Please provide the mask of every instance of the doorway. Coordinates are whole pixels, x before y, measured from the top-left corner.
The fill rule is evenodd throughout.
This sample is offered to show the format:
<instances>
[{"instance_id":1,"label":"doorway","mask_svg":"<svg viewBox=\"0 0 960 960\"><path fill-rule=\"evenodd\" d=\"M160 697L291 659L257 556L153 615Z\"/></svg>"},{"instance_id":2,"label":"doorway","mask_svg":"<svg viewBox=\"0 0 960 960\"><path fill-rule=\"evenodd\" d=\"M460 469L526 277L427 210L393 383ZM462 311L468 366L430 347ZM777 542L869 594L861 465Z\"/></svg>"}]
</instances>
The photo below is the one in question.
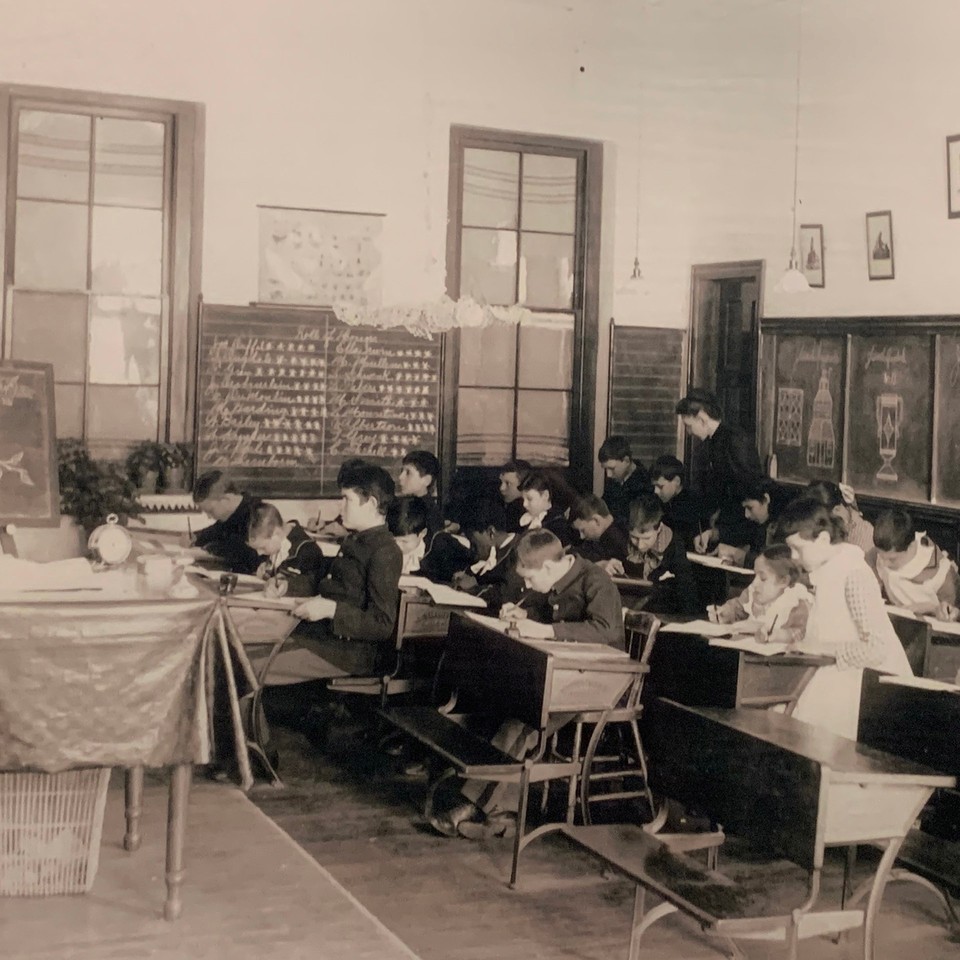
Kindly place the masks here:
<instances>
[{"instance_id":1,"label":"doorway","mask_svg":"<svg viewBox=\"0 0 960 960\"><path fill-rule=\"evenodd\" d=\"M764 261L757 260L693 266L691 281L691 329L688 376L688 385L709 390L719 398L725 423L737 426L749 435L757 437L759 333L762 304ZM696 487L703 472L698 443L691 445L688 436L686 453L692 482Z\"/></svg>"}]
</instances>

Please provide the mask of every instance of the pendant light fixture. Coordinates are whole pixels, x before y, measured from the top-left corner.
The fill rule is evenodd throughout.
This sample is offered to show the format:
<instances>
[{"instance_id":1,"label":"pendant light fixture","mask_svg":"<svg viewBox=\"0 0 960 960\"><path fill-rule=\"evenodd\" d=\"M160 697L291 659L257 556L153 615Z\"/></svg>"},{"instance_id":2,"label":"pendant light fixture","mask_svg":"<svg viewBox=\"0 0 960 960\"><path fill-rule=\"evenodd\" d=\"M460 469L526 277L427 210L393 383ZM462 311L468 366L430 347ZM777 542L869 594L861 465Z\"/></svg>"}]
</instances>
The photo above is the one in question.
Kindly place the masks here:
<instances>
[{"instance_id":1,"label":"pendant light fixture","mask_svg":"<svg viewBox=\"0 0 960 960\"><path fill-rule=\"evenodd\" d=\"M642 73L646 59L641 55L638 59L638 72L636 118L637 125L635 169L635 236L634 259L631 273L617 290L617 293L636 296L647 292L644 283L644 278L639 261L640 229L641 157L642 151L643 125L642 96L643 92ZM642 0L639 15L639 26L641 38L645 40L646 0Z\"/></svg>"},{"instance_id":2,"label":"pendant light fixture","mask_svg":"<svg viewBox=\"0 0 960 960\"><path fill-rule=\"evenodd\" d=\"M803 0L798 0L798 27L796 75L794 156L792 223L790 258L787 269L776 285L776 291L784 293L796 293L805 292L810 289L809 282L800 269L800 259L797 254L797 220L799 141L802 47L802 26Z\"/></svg>"}]
</instances>

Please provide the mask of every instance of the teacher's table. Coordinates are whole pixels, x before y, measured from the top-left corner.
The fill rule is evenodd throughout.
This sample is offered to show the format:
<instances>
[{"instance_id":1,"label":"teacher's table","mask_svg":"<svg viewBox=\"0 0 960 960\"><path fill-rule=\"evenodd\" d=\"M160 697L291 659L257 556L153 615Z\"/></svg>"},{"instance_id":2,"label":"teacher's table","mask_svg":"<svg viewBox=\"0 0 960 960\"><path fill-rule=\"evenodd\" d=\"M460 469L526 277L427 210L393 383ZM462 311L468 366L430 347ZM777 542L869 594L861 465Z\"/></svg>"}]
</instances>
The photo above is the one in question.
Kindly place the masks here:
<instances>
[{"instance_id":1,"label":"teacher's table","mask_svg":"<svg viewBox=\"0 0 960 960\"><path fill-rule=\"evenodd\" d=\"M143 766L171 768L167 838L165 919L174 920L180 913L186 809L193 763L209 763L213 651L219 599L210 589L199 589L191 599L174 599L165 591L151 590L134 569L104 572L101 587L1 595L0 604L0 771L53 773L83 767L122 767L127 769L125 849L138 848Z\"/></svg>"}]
</instances>

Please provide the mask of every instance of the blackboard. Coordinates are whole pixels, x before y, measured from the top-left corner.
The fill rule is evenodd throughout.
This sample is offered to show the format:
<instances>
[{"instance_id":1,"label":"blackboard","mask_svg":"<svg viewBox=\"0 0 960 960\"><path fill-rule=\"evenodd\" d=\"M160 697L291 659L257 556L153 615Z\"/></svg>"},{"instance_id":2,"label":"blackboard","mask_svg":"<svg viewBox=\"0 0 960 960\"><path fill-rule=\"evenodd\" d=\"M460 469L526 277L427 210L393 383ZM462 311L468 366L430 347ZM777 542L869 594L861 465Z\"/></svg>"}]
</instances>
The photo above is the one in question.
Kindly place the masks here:
<instances>
[{"instance_id":1,"label":"blackboard","mask_svg":"<svg viewBox=\"0 0 960 960\"><path fill-rule=\"evenodd\" d=\"M842 476L845 364L845 338L841 336L779 336L777 342L774 393L773 451L777 456L779 478L800 482L823 479L839 482Z\"/></svg>"},{"instance_id":2,"label":"blackboard","mask_svg":"<svg viewBox=\"0 0 960 960\"><path fill-rule=\"evenodd\" d=\"M937 467L937 483L938 499L960 504L960 333L954 334L942 334L939 338L937 371L937 408L938 412L937 435L938 462Z\"/></svg>"},{"instance_id":3,"label":"blackboard","mask_svg":"<svg viewBox=\"0 0 960 960\"><path fill-rule=\"evenodd\" d=\"M882 496L919 501L927 500L930 494L932 395L932 339L929 334L885 335L858 334L852 337L850 364L849 459L848 480L857 490Z\"/></svg>"},{"instance_id":4,"label":"blackboard","mask_svg":"<svg viewBox=\"0 0 960 960\"><path fill-rule=\"evenodd\" d=\"M356 456L396 473L403 455L412 448L437 452L439 432L441 341L417 337L404 330L350 326L338 321L330 310L259 305L246 307L204 304L200 327L197 393L197 470L227 469L244 490L260 496L315 497L335 494L337 473L344 460Z\"/></svg>"},{"instance_id":5,"label":"blackboard","mask_svg":"<svg viewBox=\"0 0 960 960\"><path fill-rule=\"evenodd\" d=\"M58 526L60 521L60 500L55 442L54 381L52 364L6 360L0 362L0 533L4 524L16 523L26 526Z\"/></svg>"},{"instance_id":6,"label":"blackboard","mask_svg":"<svg viewBox=\"0 0 960 960\"><path fill-rule=\"evenodd\" d=\"M671 328L636 327L613 324L611 330L611 349L607 435L624 435L630 440L633 456L648 467L659 455L676 453L678 423L675 407L680 396L683 373L683 331Z\"/></svg>"}]
</instances>

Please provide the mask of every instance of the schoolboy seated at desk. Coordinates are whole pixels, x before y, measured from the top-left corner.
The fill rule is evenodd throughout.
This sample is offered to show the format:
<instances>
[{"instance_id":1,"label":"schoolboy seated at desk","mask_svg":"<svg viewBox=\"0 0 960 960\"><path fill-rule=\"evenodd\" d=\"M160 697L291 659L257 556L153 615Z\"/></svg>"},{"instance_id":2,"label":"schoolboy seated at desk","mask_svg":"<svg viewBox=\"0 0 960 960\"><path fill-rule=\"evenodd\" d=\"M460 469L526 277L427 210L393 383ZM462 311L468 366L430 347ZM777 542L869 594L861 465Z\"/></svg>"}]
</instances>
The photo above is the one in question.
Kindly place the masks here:
<instances>
[{"instance_id":1,"label":"schoolboy seated at desk","mask_svg":"<svg viewBox=\"0 0 960 960\"><path fill-rule=\"evenodd\" d=\"M846 532L846 542L859 546L868 558L874 550L874 528L872 523L864 518L858 507L854 491L850 486L829 481L821 480L809 483L802 496L817 500L842 521Z\"/></svg>"},{"instance_id":2,"label":"schoolboy seated at desk","mask_svg":"<svg viewBox=\"0 0 960 960\"><path fill-rule=\"evenodd\" d=\"M307 532L297 521L284 522L278 509L270 503L260 503L253 508L248 528L248 543L251 548L268 559L261 563L256 573L267 582L265 591L268 596L286 596L297 597L314 596L331 563Z\"/></svg>"},{"instance_id":3,"label":"schoolboy seated at desk","mask_svg":"<svg viewBox=\"0 0 960 960\"><path fill-rule=\"evenodd\" d=\"M726 624L749 621L756 624L756 639L761 642L796 644L804 639L812 597L804 584L800 582L802 574L799 564L792 557L790 548L784 544L775 544L766 548L755 561L755 577L748 587L738 596L719 606L707 606L708 617L711 622Z\"/></svg>"},{"instance_id":4,"label":"schoolboy seated at desk","mask_svg":"<svg viewBox=\"0 0 960 960\"><path fill-rule=\"evenodd\" d=\"M213 470L198 476L193 489L193 498L198 508L215 521L211 525L197 532L193 538L191 554L195 557L213 556L222 561L233 573L255 574L263 558L248 543L248 532L252 511L264 502L241 492L234 483L223 471Z\"/></svg>"},{"instance_id":5,"label":"schoolboy seated at desk","mask_svg":"<svg viewBox=\"0 0 960 960\"><path fill-rule=\"evenodd\" d=\"M522 530L520 520L525 510L521 485L531 471L531 466L526 460L512 460L501 466L499 474L499 494L503 504L504 517L498 526L506 532L519 534Z\"/></svg>"},{"instance_id":6,"label":"schoolboy seated at desk","mask_svg":"<svg viewBox=\"0 0 960 960\"><path fill-rule=\"evenodd\" d=\"M323 688L310 681L340 676L365 676L377 669L385 645L394 630L399 602L399 580L402 563L401 553L386 526L385 514L394 496L394 482L382 468L365 464L352 470L341 490L343 525L350 531L318 589L318 595L300 602L291 612L305 622L298 627L276 659L266 680L269 687L297 684L297 688L263 698L268 713L295 724L305 720L315 702L324 699Z\"/></svg>"},{"instance_id":7,"label":"schoolboy seated at desk","mask_svg":"<svg viewBox=\"0 0 960 960\"><path fill-rule=\"evenodd\" d=\"M449 584L457 574L463 572L473 560L473 551L457 538L443 531L437 531L431 536L428 532L431 508L423 497L402 496L394 499L387 512L387 525L403 555L402 575L418 574L438 583Z\"/></svg>"},{"instance_id":8,"label":"schoolboy seated at desk","mask_svg":"<svg viewBox=\"0 0 960 960\"><path fill-rule=\"evenodd\" d=\"M523 533L516 545L517 570L529 591L524 598L541 598L539 604L526 599L520 604L506 603L500 612L501 619L515 625L521 636L570 642L600 643L624 649L624 629L619 593L609 577L593 563L566 553L559 539L547 529ZM461 790L461 796L450 809L433 817L430 822L434 829L446 836L463 836L474 839L507 833L514 827L517 799L515 785L466 780ZM503 723L491 741L494 745L517 759L522 759L531 748L535 732L518 720ZM566 722L567 717L552 717L545 733L550 736Z\"/></svg>"},{"instance_id":9,"label":"schoolboy seated at desk","mask_svg":"<svg viewBox=\"0 0 960 960\"><path fill-rule=\"evenodd\" d=\"M650 474L654 492L663 505L664 513L663 519L683 544L686 551L694 552L696 539L709 524L709 512L703 500L696 493L685 486L684 475L684 463L675 456L665 455L656 459L651 467Z\"/></svg>"},{"instance_id":10,"label":"schoolboy seated at desk","mask_svg":"<svg viewBox=\"0 0 960 960\"><path fill-rule=\"evenodd\" d=\"M397 481L397 493L401 496L423 498L428 508L428 537L432 535L444 527L442 510L437 498L437 489L440 478L440 465L436 456L427 451L415 450L409 452L404 456Z\"/></svg>"},{"instance_id":11,"label":"schoolboy seated at desk","mask_svg":"<svg viewBox=\"0 0 960 960\"><path fill-rule=\"evenodd\" d=\"M655 494L644 494L633 502L630 511L629 551L626 561L610 560L599 565L611 575L631 577L649 584L648 590L635 607L656 614L694 616L701 613L702 607L692 569L682 542L663 521L663 506Z\"/></svg>"},{"instance_id":12,"label":"schoolboy seated at desk","mask_svg":"<svg viewBox=\"0 0 960 960\"><path fill-rule=\"evenodd\" d=\"M941 619L957 619L955 614L960 583L956 564L923 532L917 531L909 514L901 509L883 511L877 518L874 527L874 554L869 558L889 602L909 609L916 614L932 614Z\"/></svg>"},{"instance_id":13,"label":"schoolboy seated at desk","mask_svg":"<svg viewBox=\"0 0 960 960\"><path fill-rule=\"evenodd\" d=\"M572 548L575 554L593 562L615 559L622 561L626 559L629 543L626 531L616 523L607 505L601 498L591 494L580 498L571 511L571 521L573 527L581 537L581 541Z\"/></svg>"},{"instance_id":14,"label":"schoolboy seated at desk","mask_svg":"<svg viewBox=\"0 0 960 960\"><path fill-rule=\"evenodd\" d=\"M523 498L524 512L520 520L520 527L526 531L544 529L553 532L565 547L574 542L573 530L564 514L564 509L559 500L556 480L544 471L534 469L522 482L520 486Z\"/></svg>"},{"instance_id":15,"label":"schoolboy seated at desk","mask_svg":"<svg viewBox=\"0 0 960 960\"><path fill-rule=\"evenodd\" d=\"M454 576L452 583L456 588L481 597L486 601L488 610L495 613L506 602L518 599L524 590L523 582L516 572L514 550L519 534L500 529L497 523L500 514L488 505L480 506L472 519L478 526L465 532L471 544L472 562L460 573Z\"/></svg>"},{"instance_id":16,"label":"schoolboy seated at desk","mask_svg":"<svg viewBox=\"0 0 960 960\"><path fill-rule=\"evenodd\" d=\"M628 527L630 503L638 496L651 490L650 477L642 464L633 458L631 446L626 437L615 435L606 438L598 451L598 460L605 475L603 497L616 522L625 529Z\"/></svg>"},{"instance_id":17,"label":"schoolboy seated at desk","mask_svg":"<svg viewBox=\"0 0 960 960\"><path fill-rule=\"evenodd\" d=\"M785 506L793 499L793 495L785 488L772 479L765 477L758 477L744 483L741 488L741 502L745 519L749 521L750 541L742 558L742 565L752 567L757 556L767 547L775 542L776 521ZM736 563L740 552L733 553L734 548L730 547L730 554ZM723 552L724 543L721 543L718 552Z\"/></svg>"}]
</instances>

